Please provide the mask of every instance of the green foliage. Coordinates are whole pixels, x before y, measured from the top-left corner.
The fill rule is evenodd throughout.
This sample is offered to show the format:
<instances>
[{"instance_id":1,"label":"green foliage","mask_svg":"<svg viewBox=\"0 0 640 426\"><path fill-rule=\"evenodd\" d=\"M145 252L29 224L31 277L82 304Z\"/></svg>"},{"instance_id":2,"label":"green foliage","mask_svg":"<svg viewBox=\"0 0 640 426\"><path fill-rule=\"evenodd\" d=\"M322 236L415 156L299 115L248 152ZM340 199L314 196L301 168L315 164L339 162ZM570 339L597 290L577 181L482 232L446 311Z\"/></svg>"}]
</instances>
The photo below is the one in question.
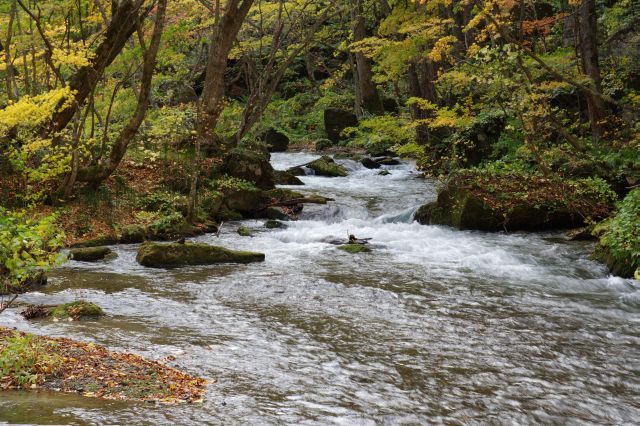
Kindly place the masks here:
<instances>
[{"instance_id":1,"label":"green foliage","mask_svg":"<svg viewBox=\"0 0 640 426\"><path fill-rule=\"evenodd\" d=\"M218 190L222 192L238 191L242 190L247 191L258 191L258 189L253 183L246 180L226 175L225 175L213 181L213 186Z\"/></svg>"},{"instance_id":2,"label":"green foliage","mask_svg":"<svg viewBox=\"0 0 640 426\"><path fill-rule=\"evenodd\" d=\"M618 212L613 219L609 222L605 232L600 239L600 243L616 261L624 262L629 264L631 272L636 271L636 277L640 266L640 189L636 188L630 192L620 204Z\"/></svg>"},{"instance_id":3,"label":"green foliage","mask_svg":"<svg viewBox=\"0 0 640 426\"><path fill-rule=\"evenodd\" d=\"M19 293L25 290L23 286L29 279L38 273L47 271L66 259L59 251L63 244L64 234L57 228L55 222L58 216L52 215L41 218L31 218L26 213L12 212L0 207L0 293Z\"/></svg>"},{"instance_id":4,"label":"green foliage","mask_svg":"<svg viewBox=\"0 0 640 426\"><path fill-rule=\"evenodd\" d=\"M25 388L36 386L44 380L44 376L55 373L60 367L62 363L62 359L60 356L51 354L49 345L56 345L51 341L44 343L34 340L31 334L22 335L15 331L12 336L6 337L0 340L0 379L8 380L9 384Z\"/></svg>"},{"instance_id":5,"label":"green foliage","mask_svg":"<svg viewBox=\"0 0 640 426\"><path fill-rule=\"evenodd\" d=\"M363 147L373 155L380 155L392 149L396 150L407 144L414 142L415 138L415 133L409 120L400 117L396 117L388 115L372 117L362 120L357 128L348 128L343 132L353 138L352 145Z\"/></svg>"}]
</instances>

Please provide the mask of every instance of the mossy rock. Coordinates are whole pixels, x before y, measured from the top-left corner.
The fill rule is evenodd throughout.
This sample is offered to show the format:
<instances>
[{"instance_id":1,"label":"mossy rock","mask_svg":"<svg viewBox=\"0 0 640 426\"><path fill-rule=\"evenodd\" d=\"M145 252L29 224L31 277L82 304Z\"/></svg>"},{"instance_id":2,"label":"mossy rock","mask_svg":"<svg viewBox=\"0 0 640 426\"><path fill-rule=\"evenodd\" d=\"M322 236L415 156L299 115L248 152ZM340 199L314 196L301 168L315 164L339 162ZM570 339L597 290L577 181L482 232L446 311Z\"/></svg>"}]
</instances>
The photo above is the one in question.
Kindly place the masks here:
<instances>
[{"instance_id":1,"label":"mossy rock","mask_svg":"<svg viewBox=\"0 0 640 426\"><path fill-rule=\"evenodd\" d=\"M360 161L363 166L368 169L378 169L382 166L380 164L369 157L365 157Z\"/></svg>"},{"instance_id":2,"label":"mossy rock","mask_svg":"<svg viewBox=\"0 0 640 426\"><path fill-rule=\"evenodd\" d=\"M337 245L337 249L350 253L354 254L363 253L367 253L372 251L370 248L363 244L346 244L338 246Z\"/></svg>"},{"instance_id":3,"label":"mossy rock","mask_svg":"<svg viewBox=\"0 0 640 426\"><path fill-rule=\"evenodd\" d=\"M140 243L144 241L146 237L146 232L144 227L140 225L129 225L122 228L120 239L119 243L126 244L131 244Z\"/></svg>"},{"instance_id":4,"label":"mossy rock","mask_svg":"<svg viewBox=\"0 0 640 426\"><path fill-rule=\"evenodd\" d=\"M276 170L275 172L274 170L275 182L278 185L305 185L297 176L290 172L286 171ZM303 174L304 176L304 171Z\"/></svg>"},{"instance_id":5,"label":"mossy rock","mask_svg":"<svg viewBox=\"0 0 640 426\"><path fill-rule=\"evenodd\" d=\"M189 243L183 244L175 243L171 244L145 243L140 248L136 258L137 262L146 267L161 268L170 268L195 265L206 265L222 263L243 263L260 262L265 260L265 255L262 253L230 250L225 248L201 243Z\"/></svg>"},{"instance_id":6,"label":"mossy rock","mask_svg":"<svg viewBox=\"0 0 640 426\"><path fill-rule=\"evenodd\" d=\"M117 244L119 241L119 237L112 235L102 235L97 237L76 243L71 245L71 248L77 248L96 247Z\"/></svg>"},{"instance_id":7,"label":"mossy rock","mask_svg":"<svg viewBox=\"0 0 640 426\"><path fill-rule=\"evenodd\" d=\"M361 154L349 152L337 152L339 153L335 153L334 157L335 159L346 160L359 161L363 160L363 155Z\"/></svg>"},{"instance_id":8,"label":"mossy rock","mask_svg":"<svg viewBox=\"0 0 640 426\"><path fill-rule=\"evenodd\" d=\"M277 220L270 219L265 222L265 227L268 229L279 229L284 228L287 226L285 224Z\"/></svg>"},{"instance_id":9,"label":"mossy rock","mask_svg":"<svg viewBox=\"0 0 640 426\"><path fill-rule=\"evenodd\" d=\"M239 226L241 227L238 227L236 232L241 236L245 237L249 237L252 236L252 232L250 228L243 226Z\"/></svg>"},{"instance_id":10,"label":"mossy rock","mask_svg":"<svg viewBox=\"0 0 640 426\"><path fill-rule=\"evenodd\" d=\"M489 175L473 171L464 171L459 175L455 175L439 193L435 205L426 205L420 208L416 214L416 218L420 223L452 226L457 228L487 231L502 231L558 229L584 226L587 218L595 219L605 217L611 209L611 194L593 190L593 182L555 180L519 173L509 173Z\"/></svg>"},{"instance_id":11,"label":"mossy rock","mask_svg":"<svg viewBox=\"0 0 640 426\"><path fill-rule=\"evenodd\" d=\"M70 259L77 261L90 262L94 262L105 259L108 255L114 254L110 248L106 247L88 247L84 248L76 248L70 250Z\"/></svg>"},{"instance_id":12,"label":"mossy rock","mask_svg":"<svg viewBox=\"0 0 640 426\"><path fill-rule=\"evenodd\" d=\"M66 319L71 318L75 320L84 319L97 319L104 315L103 310L98 306L92 303L81 300L59 305L51 310L51 317L58 319Z\"/></svg>"},{"instance_id":13,"label":"mossy rock","mask_svg":"<svg viewBox=\"0 0 640 426\"><path fill-rule=\"evenodd\" d=\"M263 153L244 148L234 148L225 158L222 166L220 172L230 176L246 180L254 183L258 188L265 189L272 189L275 185L274 170L269 161L269 157L268 153Z\"/></svg>"},{"instance_id":14,"label":"mossy rock","mask_svg":"<svg viewBox=\"0 0 640 426\"><path fill-rule=\"evenodd\" d=\"M384 170L379 171L377 174L381 176L386 176L391 174L389 170L384 169Z\"/></svg>"},{"instance_id":15,"label":"mossy rock","mask_svg":"<svg viewBox=\"0 0 640 426\"><path fill-rule=\"evenodd\" d=\"M293 167L286 170L287 173L294 176L305 176L306 174L304 168L300 166L295 166L297 167Z\"/></svg>"},{"instance_id":16,"label":"mossy rock","mask_svg":"<svg viewBox=\"0 0 640 426\"><path fill-rule=\"evenodd\" d=\"M314 170L315 174L320 176L337 177L344 177L348 175L347 170L341 165L336 163L331 157L327 156L322 156L322 157L305 165L310 169Z\"/></svg>"},{"instance_id":17,"label":"mossy rock","mask_svg":"<svg viewBox=\"0 0 640 426\"><path fill-rule=\"evenodd\" d=\"M257 189L253 190L249 189L237 189L226 193L224 197L224 206L226 209L238 212L244 215L246 214L250 215L262 209L267 200L265 198L262 191Z\"/></svg>"},{"instance_id":18,"label":"mossy rock","mask_svg":"<svg viewBox=\"0 0 640 426\"><path fill-rule=\"evenodd\" d=\"M320 139L315 142L315 150L318 151L322 151L329 148L333 146L333 142L331 140L327 139Z\"/></svg>"}]
</instances>

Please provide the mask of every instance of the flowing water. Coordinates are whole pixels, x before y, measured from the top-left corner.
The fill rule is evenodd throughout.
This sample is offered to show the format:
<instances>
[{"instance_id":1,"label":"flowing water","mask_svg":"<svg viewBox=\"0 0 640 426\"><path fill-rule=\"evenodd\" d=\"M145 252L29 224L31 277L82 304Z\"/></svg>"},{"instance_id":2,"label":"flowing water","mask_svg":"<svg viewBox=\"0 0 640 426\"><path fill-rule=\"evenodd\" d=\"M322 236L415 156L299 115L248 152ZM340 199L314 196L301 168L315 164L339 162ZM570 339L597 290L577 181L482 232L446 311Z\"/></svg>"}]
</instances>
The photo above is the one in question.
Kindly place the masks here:
<instances>
[{"instance_id":1,"label":"flowing water","mask_svg":"<svg viewBox=\"0 0 640 426\"><path fill-rule=\"evenodd\" d=\"M155 359L176 356L175 366L214 380L203 404L172 406L105 401L64 394L11 392L0 394L0 421L48 424L341 424L348 425L399 424L632 423L640 421L640 290L637 282L608 276L603 266L589 260L590 244L566 241L560 234L489 234L411 223L415 207L436 197L434 183L421 179L410 164L390 167L391 175L382 176L351 161L341 161L351 170L347 178L304 177L302 191L336 199L326 206L306 206L298 222L289 222L286 229L266 230L262 221L245 221L255 232L253 237L241 237L234 232L240 223L226 223L219 237L207 234L195 240L231 247L266 252L265 263L162 270L145 269L135 263L136 246L115 246L119 258L95 264L72 262L54 272L48 290L23 297L32 303L57 303L83 297L102 306L109 315L98 322L25 322L14 309L0 317L0 324L36 333L95 342L116 350L130 351ZM372 253L353 255L338 250L326 241L350 234L371 239ZM311 160L312 154L274 154L273 163L279 170Z\"/></svg>"}]
</instances>

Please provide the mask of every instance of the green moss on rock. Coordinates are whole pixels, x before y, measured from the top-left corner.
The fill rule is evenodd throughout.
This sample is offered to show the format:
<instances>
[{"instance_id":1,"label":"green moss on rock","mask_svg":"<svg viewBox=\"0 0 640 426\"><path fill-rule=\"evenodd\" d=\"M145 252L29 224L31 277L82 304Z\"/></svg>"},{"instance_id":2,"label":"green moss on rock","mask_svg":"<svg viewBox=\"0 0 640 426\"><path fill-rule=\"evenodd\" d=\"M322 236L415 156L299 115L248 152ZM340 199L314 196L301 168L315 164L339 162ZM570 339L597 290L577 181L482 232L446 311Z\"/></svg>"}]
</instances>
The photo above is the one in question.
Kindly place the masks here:
<instances>
[{"instance_id":1,"label":"green moss on rock","mask_svg":"<svg viewBox=\"0 0 640 426\"><path fill-rule=\"evenodd\" d=\"M76 261L93 262L104 259L104 258L113 253L112 250L107 247L87 247L85 248L78 248L70 250L70 258Z\"/></svg>"},{"instance_id":2,"label":"green moss on rock","mask_svg":"<svg viewBox=\"0 0 640 426\"><path fill-rule=\"evenodd\" d=\"M283 223L277 220L274 220L270 219L265 222L265 227L268 229L277 229L286 227L287 226Z\"/></svg>"},{"instance_id":3,"label":"green moss on rock","mask_svg":"<svg viewBox=\"0 0 640 426\"><path fill-rule=\"evenodd\" d=\"M322 156L322 157L305 165L310 169L314 170L315 174L320 176L337 177L344 177L348 174L346 169L341 165L336 163L331 157L327 156Z\"/></svg>"},{"instance_id":4,"label":"green moss on rock","mask_svg":"<svg viewBox=\"0 0 640 426\"><path fill-rule=\"evenodd\" d=\"M120 239L119 243L125 244L129 244L140 243L144 241L146 237L146 232L144 227L140 225L129 225L122 228Z\"/></svg>"},{"instance_id":5,"label":"green moss on rock","mask_svg":"<svg viewBox=\"0 0 640 426\"><path fill-rule=\"evenodd\" d=\"M169 268L192 265L204 265L222 263L242 263L259 262L264 261L265 255L261 253L241 251L234 251L221 247L200 243L172 244L144 243L139 250L136 259L143 266L158 268Z\"/></svg>"},{"instance_id":6,"label":"green moss on rock","mask_svg":"<svg viewBox=\"0 0 640 426\"><path fill-rule=\"evenodd\" d=\"M252 236L252 232L250 228L244 226L240 226L239 228L238 226L237 232L240 236L247 237Z\"/></svg>"},{"instance_id":7,"label":"green moss on rock","mask_svg":"<svg viewBox=\"0 0 640 426\"><path fill-rule=\"evenodd\" d=\"M345 244L343 245L337 246L337 249L350 253L354 254L371 252L372 250L370 248L363 244Z\"/></svg>"},{"instance_id":8,"label":"green moss on rock","mask_svg":"<svg viewBox=\"0 0 640 426\"><path fill-rule=\"evenodd\" d=\"M597 179L583 179L571 181L537 176L519 172L497 173L475 170L468 170L455 174L439 193L435 205L425 205L416 213L416 220L424 224L435 224L452 226L461 229L471 229L489 231L510 230L534 230L583 227L588 219L597 220L607 216L610 212L615 195L604 182Z\"/></svg>"},{"instance_id":9,"label":"green moss on rock","mask_svg":"<svg viewBox=\"0 0 640 426\"><path fill-rule=\"evenodd\" d=\"M93 319L98 318L104 315L103 310L98 306L92 303L82 300L59 305L51 311L51 317L58 319L63 319L72 318L77 320L80 319L92 318Z\"/></svg>"},{"instance_id":10,"label":"green moss on rock","mask_svg":"<svg viewBox=\"0 0 640 426\"><path fill-rule=\"evenodd\" d=\"M77 248L96 247L117 244L119 241L118 237L113 235L102 235L97 237L76 243L70 246L73 248Z\"/></svg>"}]
</instances>

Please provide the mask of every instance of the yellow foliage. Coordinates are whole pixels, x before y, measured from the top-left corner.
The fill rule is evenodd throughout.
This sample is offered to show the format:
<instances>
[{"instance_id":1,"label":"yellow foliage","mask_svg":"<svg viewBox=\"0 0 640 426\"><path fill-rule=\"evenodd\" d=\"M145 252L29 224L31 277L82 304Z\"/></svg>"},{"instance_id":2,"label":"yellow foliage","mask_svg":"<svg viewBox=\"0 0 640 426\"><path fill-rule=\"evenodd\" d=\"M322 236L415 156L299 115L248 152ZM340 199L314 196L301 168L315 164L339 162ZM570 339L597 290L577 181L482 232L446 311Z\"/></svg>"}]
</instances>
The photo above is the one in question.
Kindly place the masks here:
<instances>
[{"instance_id":1,"label":"yellow foliage","mask_svg":"<svg viewBox=\"0 0 640 426\"><path fill-rule=\"evenodd\" d=\"M63 87L58 89L54 89L41 95L35 96L25 96L15 103L13 103L0 111L0 137L6 136L8 131L16 126L35 127L40 125L50 118L57 108L61 110L71 106L73 101L73 91L68 87Z\"/></svg>"}]
</instances>

